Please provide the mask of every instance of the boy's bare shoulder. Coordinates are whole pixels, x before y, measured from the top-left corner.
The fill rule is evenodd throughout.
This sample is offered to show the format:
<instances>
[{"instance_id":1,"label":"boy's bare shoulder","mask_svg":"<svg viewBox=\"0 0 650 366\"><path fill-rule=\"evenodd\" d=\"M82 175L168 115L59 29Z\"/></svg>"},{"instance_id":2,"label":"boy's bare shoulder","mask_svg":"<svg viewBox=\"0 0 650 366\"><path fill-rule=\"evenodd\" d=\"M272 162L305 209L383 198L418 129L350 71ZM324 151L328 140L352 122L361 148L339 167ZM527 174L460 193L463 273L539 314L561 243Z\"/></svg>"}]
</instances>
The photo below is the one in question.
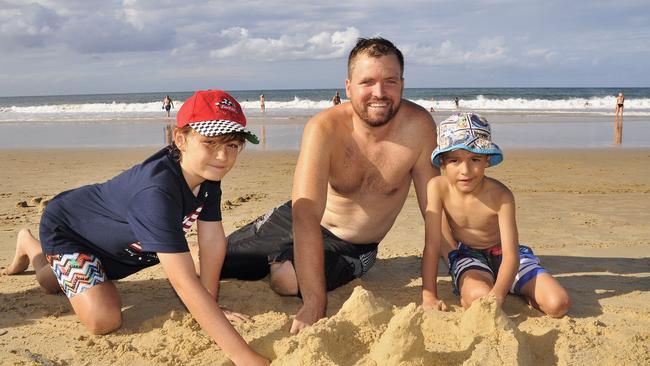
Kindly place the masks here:
<instances>
[{"instance_id":1,"label":"boy's bare shoulder","mask_svg":"<svg viewBox=\"0 0 650 366\"><path fill-rule=\"evenodd\" d=\"M448 191L449 183L445 176L440 175L430 179L427 185L428 189L432 189L439 193L440 194L442 194Z\"/></svg>"},{"instance_id":2,"label":"boy's bare shoulder","mask_svg":"<svg viewBox=\"0 0 650 366\"><path fill-rule=\"evenodd\" d=\"M514 195L510 189L503 183L493 178L485 176L486 188L486 192L494 199L499 202L503 203L510 202L514 201Z\"/></svg>"}]
</instances>

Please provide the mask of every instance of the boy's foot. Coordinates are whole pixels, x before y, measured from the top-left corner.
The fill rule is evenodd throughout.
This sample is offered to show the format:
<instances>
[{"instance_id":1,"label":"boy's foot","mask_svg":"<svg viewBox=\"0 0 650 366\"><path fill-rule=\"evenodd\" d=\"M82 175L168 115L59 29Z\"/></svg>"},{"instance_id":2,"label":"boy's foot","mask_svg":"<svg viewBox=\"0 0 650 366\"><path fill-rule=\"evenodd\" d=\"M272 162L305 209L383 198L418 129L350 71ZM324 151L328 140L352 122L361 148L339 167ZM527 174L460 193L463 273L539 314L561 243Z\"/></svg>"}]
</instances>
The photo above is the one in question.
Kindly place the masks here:
<instances>
[{"instance_id":1,"label":"boy's foot","mask_svg":"<svg viewBox=\"0 0 650 366\"><path fill-rule=\"evenodd\" d=\"M31 248L31 246L38 245L38 241L34 237L28 229L25 228L20 230L17 236L16 251L13 261L3 272L4 275L12 275L24 272L29 266L30 262L28 253Z\"/></svg>"}]
</instances>

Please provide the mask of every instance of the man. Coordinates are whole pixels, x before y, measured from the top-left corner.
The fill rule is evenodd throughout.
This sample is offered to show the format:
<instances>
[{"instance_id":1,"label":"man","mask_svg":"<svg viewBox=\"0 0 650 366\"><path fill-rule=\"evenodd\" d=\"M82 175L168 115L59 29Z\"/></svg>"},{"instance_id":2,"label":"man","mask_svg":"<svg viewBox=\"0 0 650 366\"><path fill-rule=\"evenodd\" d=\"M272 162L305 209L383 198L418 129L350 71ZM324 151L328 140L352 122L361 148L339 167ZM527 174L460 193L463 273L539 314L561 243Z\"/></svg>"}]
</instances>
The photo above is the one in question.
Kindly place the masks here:
<instances>
[{"instance_id":1,"label":"man","mask_svg":"<svg viewBox=\"0 0 650 366\"><path fill-rule=\"evenodd\" d=\"M332 102L334 106L339 105L341 102L340 95L339 91L336 91L334 97L333 95Z\"/></svg>"},{"instance_id":2,"label":"man","mask_svg":"<svg viewBox=\"0 0 650 366\"><path fill-rule=\"evenodd\" d=\"M426 110L402 98L403 86L403 55L391 42L381 38L359 39L348 60L348 78L345 83L347 96L350 101L328 109L313 117L305 127L292 190L292 200L230 235L222 276L244 279L259 279L270 273L271 288L281 295L301 295L303 303L292 324L291 332L296 333L325 316L327 300L326 292L342 285L363 274L374 264L378 244L391 228L406 199L412 181L414 182L420 208L423 214L427 204L426 189L428 181L439 173L429 160L436 145L434 120Z\"/></svg>"},{"instance_id":3,"label":"man","mask_svg":"<svg viewBox=\"0 0 650 366\"><path fill-rule=\"evenodd\" d=\"M168 95L166 95L162 101L163 107L163 108L166 112L166 116L169 117L170 117L170 111L173 106L173 103L171 97Z\"/></svg>"}]
</instances>

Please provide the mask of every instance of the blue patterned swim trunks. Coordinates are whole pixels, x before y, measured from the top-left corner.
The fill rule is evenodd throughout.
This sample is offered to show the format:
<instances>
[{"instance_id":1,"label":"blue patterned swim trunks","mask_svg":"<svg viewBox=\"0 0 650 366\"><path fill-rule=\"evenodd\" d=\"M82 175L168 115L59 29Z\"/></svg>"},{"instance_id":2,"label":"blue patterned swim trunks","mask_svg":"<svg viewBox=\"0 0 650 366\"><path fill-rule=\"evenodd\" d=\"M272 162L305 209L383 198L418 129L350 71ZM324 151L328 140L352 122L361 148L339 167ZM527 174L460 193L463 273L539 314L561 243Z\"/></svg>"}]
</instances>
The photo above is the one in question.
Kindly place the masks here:
<instances>
[{"instance_id":1,"label":"blue patterned swim trunks","mask_svg":"<svg viewBox=\"0 0 650 366\"><path fill-rule=\"evenodd\" d=\"M501 246L499 245L486 249L480 250L474 249L460 242L458 242L458 249L451 251L448 256L448 260L449 274L451 275L455 294L460 294L459 287L459 280L466 271L472 269L483 271L491 274L494 280L498 273L502 258ZM541 266L539 258L535 256L531 248L523 245L519 245L520 266L510 291L510 293L521 295L521 290L524 285L540 273L549 272Z\"/></svg>"}]
</instances>

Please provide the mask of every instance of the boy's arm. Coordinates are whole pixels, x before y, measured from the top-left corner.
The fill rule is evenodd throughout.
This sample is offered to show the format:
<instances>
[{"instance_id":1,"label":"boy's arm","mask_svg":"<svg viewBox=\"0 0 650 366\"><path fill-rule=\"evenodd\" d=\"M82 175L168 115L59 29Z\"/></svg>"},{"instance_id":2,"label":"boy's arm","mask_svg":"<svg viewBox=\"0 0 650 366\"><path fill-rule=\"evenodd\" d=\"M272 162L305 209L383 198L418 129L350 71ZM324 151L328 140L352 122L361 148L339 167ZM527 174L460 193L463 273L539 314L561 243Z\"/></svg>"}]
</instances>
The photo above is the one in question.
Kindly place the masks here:
<instances>
[{"instance_id":1,"label":"boy's arm","mask_svg":"<svg viewBox=\"0 0 650 366\"><path fill-rule=\"evenodd\" d=\"M437 297L437 275L440 252L442 209L441 197L437 188L437 179L431 179L428 184L427 189L428 202L425 213L425 242L421 267L422 277L422 292L423 308L430 309L447 310L447 306Z\"/></svg>"},{"instance_id":2,"label":"boy's arm","mask_svg":"<svg viewBox=\"0 0 650 366\"><path fill-rule=\"evenodd\" d=\"M216 301L218 294L220 275L226 252L226 247L227 243L223 227L221 221L204 221L198 220L197 227L199 250L199 267L200 281Z\"/></svg>"},{"instance_id":3,"label":"boy's arm","mask_svg":"<svg viewBox=\"0 0 650 366\"><path fill-rule=\"evenodd\" d=\"M222 269L226 253L227 245L227 241L223 227L222 222L218 221L206 221L198 220L197 227L199 250L199 277L202 284L218 303L218 298L221 268ZM246 315L235 312L222 307L222 309L228 320L235 321L249 321L250 317Z\"/></svg>"},{"instance_id":4,"label":"boy's arm","mask_svg":"<svg viewBox=\"0 0 650 366\"><path fill-rule=\"evenodd\" d=\"M498 213L498 220L500 233L502 253L502 260L494 287L489 293L496 296L498 305L502 304L512 285L519 267L518 235L515 216L515 204L514 197L511 191L506 188L501 194L501 204Z\"/></svg>"},{"instance_id":5,"label":"boy's arm","mask_svg":"<svg viewBox=\"0 0 650 366\"><path fill-rule=\"evenodd\" d=\"M193 260L190 253L156 253L174 289L200 326L221 348L228 357L237 365L268 365L268 361L251 349L245 341L234 329L225 316L212 296L197 277Z\"/></svg>"}]
</instances>

